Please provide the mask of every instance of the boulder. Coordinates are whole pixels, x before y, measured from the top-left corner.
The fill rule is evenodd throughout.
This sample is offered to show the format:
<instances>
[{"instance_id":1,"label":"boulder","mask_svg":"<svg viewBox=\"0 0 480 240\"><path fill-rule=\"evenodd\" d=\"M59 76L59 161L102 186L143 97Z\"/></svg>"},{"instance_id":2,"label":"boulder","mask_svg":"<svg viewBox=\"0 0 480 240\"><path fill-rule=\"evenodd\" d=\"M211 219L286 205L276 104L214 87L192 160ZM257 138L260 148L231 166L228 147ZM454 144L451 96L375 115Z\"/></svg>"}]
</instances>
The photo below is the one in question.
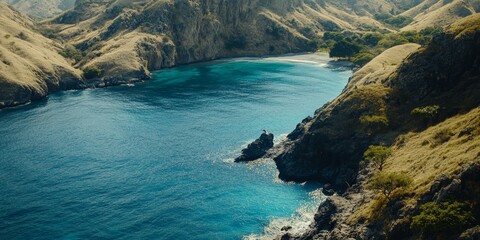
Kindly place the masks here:
<instances>
[{"instance_id":1,"label":"boulder","mask_svg":"<svg viewBox=\"0 0 480 240\"><path fill-rule=\"evenodd\" d=\"M272 148L274 144L273 143L274 135L265 130L264 131L258 139L251 143L244 149L242 150L242 154L234 160L236 161L234 162L245 162L252 161L258 159L262 157L266 154L268 150Z\"/></svg>"}]
</instances>

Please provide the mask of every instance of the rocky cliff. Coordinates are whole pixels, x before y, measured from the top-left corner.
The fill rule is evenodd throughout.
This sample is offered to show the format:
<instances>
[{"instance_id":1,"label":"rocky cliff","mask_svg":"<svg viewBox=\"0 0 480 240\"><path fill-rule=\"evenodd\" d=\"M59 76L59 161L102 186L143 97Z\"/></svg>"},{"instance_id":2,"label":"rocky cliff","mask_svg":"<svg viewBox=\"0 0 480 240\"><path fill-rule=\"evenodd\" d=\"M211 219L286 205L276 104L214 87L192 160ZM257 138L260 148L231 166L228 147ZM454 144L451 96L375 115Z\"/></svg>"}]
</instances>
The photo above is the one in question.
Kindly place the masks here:
<instances>
[{"instance_id":1,"label":"rocky cliff","mask_svg":"<svg viewBox=\"0 0 480 240\"><path fill-rule=\"evenodd\" d=\"M87 56L78 65L83 68L94 65L105 70L102 76L107 83L127 79L147 79L150 71L176 65L227 57L250 56L310 51L315 50L315 45L312 40L326 30L382 28L382 24L368 17L361 18L352 11L345 10L342 14L338 14L339 9L316 0L294 0L290 1L276 0L261 1L257 0L242 1L208 0L195 1L173 0L156 1L148 0L134 1L92 0L79 0L73 9L56 18L52 22L58 32L57 37L65 40L85 52Z\"/></svg>"},{"instance_id":2,"label":"rocky cliff","mask_svg":"<svg viewBox=\"0 0 480 240\"><path fill-rule=\"evenodd\" d=\"M342 94L336 99L318 110L314 118L301 124L288 137L290 141L286 143L285 150L275 159L279 168L281 177L287 180L318 180L335 183L339 188L347 187L353 172L357 172L359 160L368 145L379 144L390 145L399 134L419 128L416 124L410 121L412 109L420 106L437 105L442 107L438 121L452 115L470 110L479 104L478 78L479 70L479 38L476 27L466 27L459 23L449 28L446 32L435 37L430 45L424 48L412 44L399 46L386 51L354 74ZM464 21L477 22L479 14Z\"/></svg>"},{"instance_id":3,"label":"rocky cliff","mask_svg":"<svg viewBox=\"0 0 480 240\"><path fill-rule=\"evenodd\" d=\"M469 227L473 227L479 223L478 205L480 200L477 193L480 182L476 173L480 159L480 47L480 13L458 21L434 38L428 46L406 45L395 47L385 52L354 74L344 91L338 98L318 110L314 118L304 120L289 137L283 148L275 157L281 179L298 181L317 180L331 184L340 194L330 198L319 208L312 231L298 239L386 239L406 239L429 238L417 230L412 230L412 217L419 214L422 206L428 202L458 201L469 206L475 219L457 229L442 233L432 231L430 236L453 240ZM392 154L386 161L382 171L388 173L401 173L411 178L413 182L409 189L390 199L385 199L366 188L375 170L360 165L362 155L369 145L391 146ZM413 110L426 106L437 106L432 117L418 119ZM474 229L463 234L477 236ZM285 237L296 238L286 233Z\"/></svg>"}]
</instances>

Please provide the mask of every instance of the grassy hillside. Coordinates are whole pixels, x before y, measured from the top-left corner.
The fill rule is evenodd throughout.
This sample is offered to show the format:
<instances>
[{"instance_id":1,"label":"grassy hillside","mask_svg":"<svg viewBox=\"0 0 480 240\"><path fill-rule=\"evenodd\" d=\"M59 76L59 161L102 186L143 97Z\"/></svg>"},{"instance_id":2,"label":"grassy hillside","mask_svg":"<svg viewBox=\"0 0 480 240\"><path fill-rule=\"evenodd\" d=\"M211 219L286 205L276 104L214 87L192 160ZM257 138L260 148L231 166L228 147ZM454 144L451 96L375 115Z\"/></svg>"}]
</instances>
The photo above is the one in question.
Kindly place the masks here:
<instances>
[{"instance_id":1,"label":"grassy hillside","mask_svg":"<svg viewBox=\"0 0 480 240\"><path fill-rule=\"evenodd\" d=\"M344 239L348 238L363 239L377 238L398 239L457 239L461 234L463 239L476 239L480 217L480 187L480 82L480 14L475 14L457 22L433 38L431 43L424 47L412 44L395 47L386 51L356 72L343 92L339 97L319 110L313 119L298 126L275 159L282 179L303 181L313 179L329 183L342 194L332 197L321 205L315 219L315 229L298 239ZM364 157L368 149L379 149L384 147L386 159L379 168L379 162L364 162L381 156Z\"/></svg>"},{"instance_id":2,"label":"grassy hillside","mask_svg":"<svg viewBox=\"0 0 480 240\"><path fill-rule=\"evenodd\" d=\"M81 72L72 67L69 62L58 53L62 48L61 45L51 40L46 38L34 30L35 27L31 20L25 17L18 12L3 4L0 4L0 107L12 106L26 103L33 99L38 99L43 97L50 91L77 87L82 84L81 77Z\"/></svg>"},{"instance_id":3,"label":"grassy hillside","mask_svg":"<svg viewBox=\"0 0 480 240\"><path fill-rule=\"evenodd\" d=\"M362 66L389 47L409 43L426 44L434 31L410 32L405 30L417 30L438 25L442 26L458 18L478 11L480 0L457 0L451 1L425 0L421 1L387 0L340 1L330 0L300 0L236 1L214 0L199 1L151 0L78 0L72 9L66 10L74 4L71 0L39 1L7 0L13 5L27 13L51 15L63 12L54 18L37 24L30 21L28 29L33 34L40 32L47 38L41 37L52 50L41 55L59 60L58 52L68 65L55 64L68 68L78 76L83 69L89 84L96 86L106 86L149 79L151 71L177 65L226 57L255 56L311 51L319 48L340 49L340 56L345 55L342 43L354 51L346 55L351 60ZM29 88L18 88L16 93L9 92L8 102L26 102L26 96L32 95ZM45 95L46 88L35 87L34 98ZM25 81L33 86L42 80L27 77ZM4 22L5 27L16 26L14 22ZM3 44L16 44L25 43L17 39L18 43L11 43L5 40ZM26 61L31 61L32 56L26 56ZM45 64L36 62L32 65Z\"/></svg>"},{"instance_id":4,"label":"grassy hillside","mask_svg":"<svg viewBox=\"0 0 480 240\"><path fill-rule=\"evenodd\" d=\"M420 30L434 26L445 26L454 22L462 18L478 12L480 11L480 2L476 0L464 0L442 1L429 1L427 0L415 7L401 14L403 16L408 16L413 18L412 23L402 29L403 31L416 30Z\"/></svg>"},{"instance_id":5,"label":"grassy hillside","mask_svg":"<svg viewBox=\"0 0 480 240\"><path fill-rule=\"evenodd\" d=\"M147 76L149 70L154 70L175 65L224 57L253 56L315 50L314 39L321 36L323 32L343 29L356 30L363 30L384 28L382 24L371 17L369 11L359 11L333 1L304 1L300 0L286 1L279 0L261 1L225 1L217 0L184 2L171 0L159 1L146 0L132 1L116 1L110 0L84 1L80 0L73 9L54 19L49 27L50 36L55 37L70 44L83 52L85 56L79 64L81 68L93 65L106 69L103 75L118 79L120 74L140 78ZM119 59L127 55L131 57L124 63L132 63L132 67L119 62L115 69L125 69L121 71L110 71L113 59ZM370 1L365 6L376 5L376 1Z\"/></svg>"},{"instance_id":6,"label":"grassy hillside","mask_svg":"<svg viewBox=\"0 0 480 240\"><path fill-rule=\"evenodd\" d=\"M32 17L39 18L48 18L61 13L66 10L70 9L74 6L75 0L1 0L1 2L4 2L12 6L19 11Z\"/></svg>"}]
</instances>

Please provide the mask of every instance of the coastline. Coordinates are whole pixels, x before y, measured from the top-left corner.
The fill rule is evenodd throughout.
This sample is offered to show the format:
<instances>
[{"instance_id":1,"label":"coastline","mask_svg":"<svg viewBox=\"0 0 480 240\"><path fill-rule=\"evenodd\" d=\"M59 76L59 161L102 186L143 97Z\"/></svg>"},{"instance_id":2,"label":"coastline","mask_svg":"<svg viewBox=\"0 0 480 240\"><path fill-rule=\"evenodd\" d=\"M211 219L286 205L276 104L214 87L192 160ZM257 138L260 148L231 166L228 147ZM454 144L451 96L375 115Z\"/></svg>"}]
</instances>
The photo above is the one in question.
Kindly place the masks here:
<instances>
[{"instance_id":1,"label":"coastline","mask_svg":"<svg viewBox=\"0 0 480 240\"><path fill-rule=\"evenodd\" d=\"M187 64L177 64L171 67L163 69L169 69L181 66L209 63L213 62L254 60L269 61L291 62L294 63L317 64L329 68L343 70L349 70L353 69L352 63L345 61L340 61L330 58L326 52L304 52L302 53L288 53L277 55L267 55L255 57L246 56L242 57L242 56L230 58L221 58L210 60L189 63ZM111 87L148 81L148 80L152 79L152 73L164 70L160 69L157 70L151 70L151 74L141 74L141 76L135 77L116 78L114 79L106 77L93 79L89 81L83 79L83 83L76 86L71 86L64 89L56 89L53 91L48 91L44 96L36 98L32 98L26 101L24 101L0 102L0 111L4 109L20 108L34 102L43 100L47 98L49 94L62 91L75 90L80 90Z\"/></svg>"}]
</instances>

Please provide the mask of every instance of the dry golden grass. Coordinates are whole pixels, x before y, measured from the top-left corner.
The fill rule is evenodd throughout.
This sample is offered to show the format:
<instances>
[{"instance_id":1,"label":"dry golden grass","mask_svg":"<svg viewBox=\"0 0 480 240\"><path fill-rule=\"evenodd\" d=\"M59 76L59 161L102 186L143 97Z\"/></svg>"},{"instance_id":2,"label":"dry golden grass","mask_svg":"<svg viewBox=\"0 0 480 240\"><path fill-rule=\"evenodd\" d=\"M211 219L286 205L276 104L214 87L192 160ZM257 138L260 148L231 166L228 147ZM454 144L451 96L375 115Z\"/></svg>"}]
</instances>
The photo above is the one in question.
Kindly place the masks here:
<instances>
[{"instance_id":1,"label":"dry golden grass","mask_svg":"<svg viewBox=\"0 0 480 240\"><path fill-rule=\"evenodd\" d=\"M364 85L371 84L379 84L389 76L396 71L401 62L408 56L415 51L420 47L420 45L411 43L393 47L385 51L371 61L355 73L351 81L353 85L349 85L349 87L354 87L352 86L360 87Z\"/></svg>"},{"instance_id":2,"label":"dry golden grass","mask_svg":"<svg viewBox=\"0 0 480 240\"><path fill-rule=\"evenodd\" d=\"M393 155L386 161L384 169L387 172L404 172L414 179L412 187L413 192L418 196L426 192L430 187L434 179L442 174L451 175L458 170L464 165L480 159L480 108L476 108L466 114L453 117L422 132L418 133L412 133L402 136L402 144L397 144L394 148Z\"/></svg>"},{"instance_id":3,"label":"dry golden grass","mask_svg":"<svg viewBox=\"0 0 480 240\"><path fill-rule=\"evenodd\" d=\"M22 88L29 88L41 95L45 95L48 91L47 80L54 84L59 83L62 72L68 72L72 75L80 79L80 71L72 67L69 62L58 53L59 47L58 43L44 37L33 30L33 24L31 20L22 15L5 5L0 3L0 81L6 82ZM7 93L3 92L0 100L9 100L11 92Z\"/></svg>"},{"instance_id":4,"label":"dry golden grass","mask_svg":"<svg viewBox=\"0 0 480 240\"><path fill-rule=\"evenodd\" d=\"M414 194L413 197L404 199L405 206L415 206L418 198L420 196L430 189L431 185L436 178L443 174L450 176L457 172L464 166L476 161L480 161L480 107L472 110L468 113L456 116L446 120L421 132L415 133L408 133L397 138L397 142L393 147L392 155L387 160L383 169L384 172L400 172L407 175L413 179L412 185L407 189L395 192L393 199L407 192ZM384 197L379 194L372 201L365 204L354 212L349 218L349 222L354 223L361 219L376 220L383 217L382 212L386 205L386 201Z\"/></svg>"},{"instance_id":5,"label":"dry golden grass","mask_svg":"<svg viewBox=\"0 0 480 240\"><path fill-rule=\"evenodd\" d=\"M440 27L445 26L451 24L460 19L466 16L473 14L479 10L474 7L479 5L479 0L453 0L452 2L442 1L426 1L416 7L409 10L402 14L403 15L414 17L414 21L410 24L402 29L402 31L421 30L430 27L438 26Z\"/></svg>"},{"instance_id":6,"label":"dry golden grass","mask_svg":"<svg viewBox=\"0 0 480 240\"><path fill-rule=\"evenodd\" d=\"M480 31L480 13L479 13L472 15L460 20L457 22L451 25L446 31L448 33L454 34L457 38L467 35L473 34Z\"/></svg>"}]
</instances>

